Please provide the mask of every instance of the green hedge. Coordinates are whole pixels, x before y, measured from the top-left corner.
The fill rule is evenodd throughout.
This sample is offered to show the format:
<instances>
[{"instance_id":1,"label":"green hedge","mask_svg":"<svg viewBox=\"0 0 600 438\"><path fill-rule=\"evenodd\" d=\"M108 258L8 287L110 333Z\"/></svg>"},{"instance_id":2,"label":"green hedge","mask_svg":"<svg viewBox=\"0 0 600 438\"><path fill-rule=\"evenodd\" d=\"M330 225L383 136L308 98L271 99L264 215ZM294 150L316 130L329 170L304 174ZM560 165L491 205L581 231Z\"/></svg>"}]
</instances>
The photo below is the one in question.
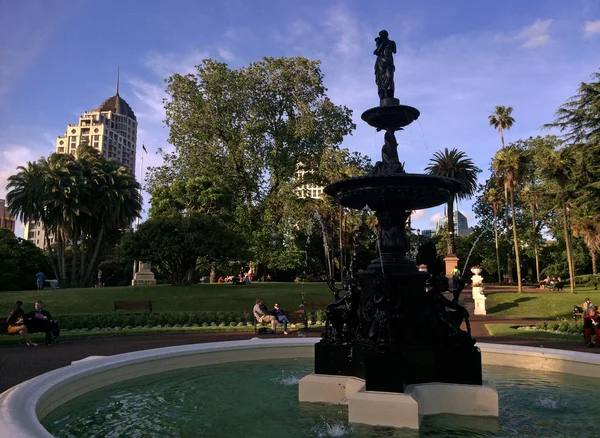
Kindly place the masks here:
<instances>
[{"instance_id":1,"label":"green hedge","mask_svg":"<svg viewBox=\"0 0 600 438\"><path fill-rule=\"evenodd\" d=\"M132 314L119 313L96 315L88 315L84 314L76 315L55 315L62 329L70 330L77 329L87 329L113 327L120 327L171 326L180 325L178 326L209 325L246 325L253 322L253 315L249 312L198 312L186 313L183 312L179 313L157 313L136 315Z\"/></svg>"},{"instance_id":2,"label":"green hedge","mask_svg":"<svg viewBox=\"0 0 600 438\"><path fill-rule=\"evenodd\" d=\"M575 334L583 334L583 324L580 320L574 321L563 319L564 320L548 321L541 322L536 325L536 329L543 330L557 331L559 332Z\"/></svg>"}]
</instances>

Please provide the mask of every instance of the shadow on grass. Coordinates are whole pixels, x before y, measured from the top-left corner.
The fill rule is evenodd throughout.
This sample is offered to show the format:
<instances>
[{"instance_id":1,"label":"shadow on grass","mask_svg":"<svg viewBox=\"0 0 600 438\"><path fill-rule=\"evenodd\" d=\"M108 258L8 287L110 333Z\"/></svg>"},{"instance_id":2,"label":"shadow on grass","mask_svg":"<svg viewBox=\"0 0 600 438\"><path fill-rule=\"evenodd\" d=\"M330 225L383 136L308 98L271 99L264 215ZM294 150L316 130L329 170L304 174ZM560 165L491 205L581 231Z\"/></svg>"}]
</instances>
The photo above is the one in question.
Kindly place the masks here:
<instances>
[{"instance_id":1,"label":"shadow on grass","mask_svg":"<svg viewBox=\"0 0 600 438\"><path fill-rule=\"evenodd\" d=\"M495 305L487 310L490 314L496 313L508 310L519 306L519 303L527 302L528 301L537 299L537 297L522 297L517 299L512 302L508 302Z\"/></svg>"}]
</instances>

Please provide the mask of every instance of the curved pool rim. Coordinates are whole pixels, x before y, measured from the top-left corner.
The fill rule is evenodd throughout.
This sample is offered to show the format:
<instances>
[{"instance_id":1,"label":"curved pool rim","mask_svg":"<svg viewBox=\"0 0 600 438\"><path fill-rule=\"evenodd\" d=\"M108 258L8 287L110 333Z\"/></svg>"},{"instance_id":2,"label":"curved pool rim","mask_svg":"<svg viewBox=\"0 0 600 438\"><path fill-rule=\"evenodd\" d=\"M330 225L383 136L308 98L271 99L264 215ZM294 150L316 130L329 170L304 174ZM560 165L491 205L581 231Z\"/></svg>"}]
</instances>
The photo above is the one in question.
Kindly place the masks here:
<instances>
[{"instance_id":1,"label":"curved pool rim","mask_svg":"<svg viewBox=\"0 0 600 438\"><path fill-rule=\"evenodd\" d=\"M0 394L0 436L15 436L31 438L53 437L39 422L52 410L74 398L102 387L141 376L171 370L222 363L255 360L302 357L313 357L315 344L320 338L254 339L248 340L186 345L133 352L83 361L46 373L22 383ZM589 353L498 344L477 343L482 353L483 365L494 365L509 366L533 370L557 372L600 378L600 355Z\"/></svg>"}]
</instances>

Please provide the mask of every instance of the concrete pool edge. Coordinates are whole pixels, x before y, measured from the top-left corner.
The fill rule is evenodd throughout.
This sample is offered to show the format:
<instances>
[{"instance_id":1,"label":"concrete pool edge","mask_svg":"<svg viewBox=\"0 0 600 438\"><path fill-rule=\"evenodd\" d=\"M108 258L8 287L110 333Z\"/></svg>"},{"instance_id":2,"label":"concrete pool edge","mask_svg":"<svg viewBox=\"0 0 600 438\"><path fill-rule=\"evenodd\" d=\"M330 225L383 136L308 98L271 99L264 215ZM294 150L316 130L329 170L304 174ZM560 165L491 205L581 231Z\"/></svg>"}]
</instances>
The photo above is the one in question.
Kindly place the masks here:
<instances>
[{"instance_id":1,"label":"concrete pool edge","mask_svg":"<svg viewBox=\"0 0 600 438\"><path fill-rule=\"evenodd\" d=\"M22 383L0 394L0 436L39 437L52 437L40 423L38 418L42 418L58 406L78 396L101 387L140 376L174 369L228 362L271 359L290 357L312 357L314 351L312 347L320 338L257 339L176 346L128 353L81 362L49 372ZM600 378L600 355L579 352L496 344L480 343L483 364L510 366L536 370L558 372Z\"/></svg>"}]
</instances>

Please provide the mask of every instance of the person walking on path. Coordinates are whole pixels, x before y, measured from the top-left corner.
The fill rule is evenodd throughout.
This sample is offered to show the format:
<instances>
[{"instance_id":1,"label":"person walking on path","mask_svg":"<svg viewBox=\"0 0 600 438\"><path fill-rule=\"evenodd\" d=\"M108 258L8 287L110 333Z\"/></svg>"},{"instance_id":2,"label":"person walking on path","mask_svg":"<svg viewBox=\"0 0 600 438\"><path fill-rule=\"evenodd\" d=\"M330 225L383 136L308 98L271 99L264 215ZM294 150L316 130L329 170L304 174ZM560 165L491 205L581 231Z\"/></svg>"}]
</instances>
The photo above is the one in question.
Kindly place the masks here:
<instances>
[{"instance_id":1,"label":"person walking on path","mask_svg":"<svg viewBox=\"0 0 600 438\"><path fill-rule=\"evenodd\" d=\"M36 275L36 280L37 290L42 290L45 278L45 277L44 273L40 270L38 270L38 272Z\"/></svg>"}]
</instances>

